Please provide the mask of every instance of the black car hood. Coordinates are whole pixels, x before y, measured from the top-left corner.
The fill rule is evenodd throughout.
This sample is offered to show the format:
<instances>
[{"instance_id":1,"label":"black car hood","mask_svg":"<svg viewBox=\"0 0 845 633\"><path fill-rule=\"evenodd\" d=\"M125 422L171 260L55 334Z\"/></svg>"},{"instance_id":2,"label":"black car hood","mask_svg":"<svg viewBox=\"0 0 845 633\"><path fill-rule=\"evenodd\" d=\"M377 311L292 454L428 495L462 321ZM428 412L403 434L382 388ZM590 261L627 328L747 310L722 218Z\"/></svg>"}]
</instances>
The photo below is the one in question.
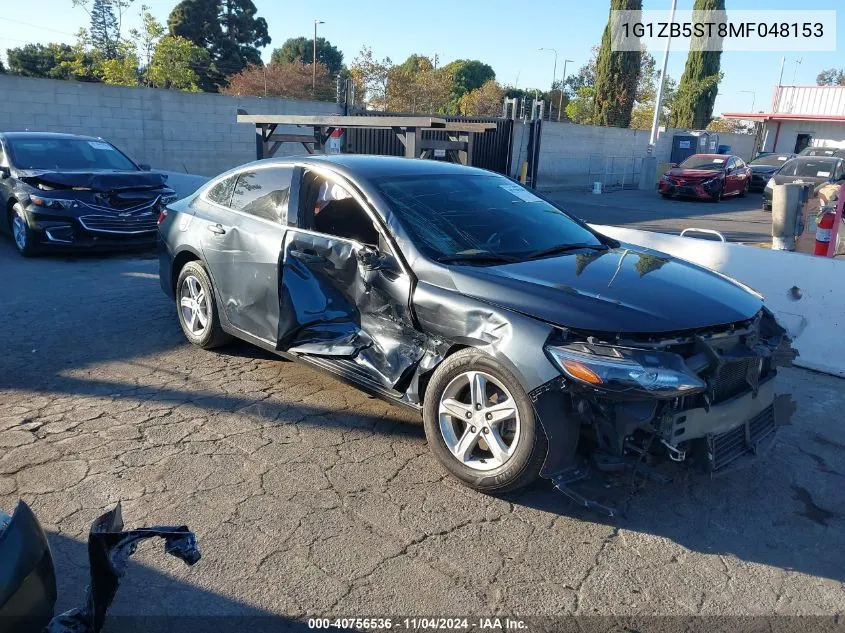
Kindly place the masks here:
<instances>
[{"instance_id":1,"label":"black car hood","mask_svg":"<svg viewBox=\"0 0 845 633\"><path fill-rule=\"evenodd\" d=\"M764 173L769 174L773 173L781 167L777 165L750 165L752 172L757 173Z\"/></svg>"},{"instance_id":2,"label":"black car hood","mask_svg":"<svg viewBox=\"0 0 845 633\"><path fill-rule=\"evenodd\" d=\"M745 320L754 316L762 307L762 299L716 273L654 251L631 247L621 247L602 251L585 251L555 257L490 267L461 266L452 269L452 277L458 292L561 326L586 331L613 333L656 333L698 329Z\"/></svg>"},{"instance_id":3,"label":"black car hood","mask_svg":"<svg viewBox=\"0 0 845 633\"><path fill-rule=\"evenodd\" d=\"M20 180L35 185L42 183L52 188L81 189L102 192L108 192L129 189L152 189L163 188L167 180L167 175L153 172L139 171L62 171L36 170L20 170L17 175Z\"/></svg>"}]
</instances>

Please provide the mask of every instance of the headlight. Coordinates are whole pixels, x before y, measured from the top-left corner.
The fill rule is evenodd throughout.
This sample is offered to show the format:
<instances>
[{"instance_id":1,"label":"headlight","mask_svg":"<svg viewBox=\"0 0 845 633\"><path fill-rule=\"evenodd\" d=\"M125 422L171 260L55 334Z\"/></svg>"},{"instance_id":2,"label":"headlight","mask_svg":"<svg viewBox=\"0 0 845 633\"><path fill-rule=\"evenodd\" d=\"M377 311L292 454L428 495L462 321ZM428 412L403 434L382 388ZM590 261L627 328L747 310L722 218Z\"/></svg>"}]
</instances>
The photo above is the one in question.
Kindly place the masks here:
<instances>
[{"instance_id":1,"label":"headlight","mask_svg":"<svg viewBox=\"0 0 845 633\"><path fill-rule=\"evenodd\" d=\"M169 193L161 195L160 201L164 204L168 204L177 200L179 195L174 192L173 193Z\"/></svg>"},{"instance_id":2,"label":"headlight","mask_svg":"<svg viewBox=\"0 0 845 633\"><path fill-rule=\"evenodd\" d=\"M549 346L545 348L551 358L570 379L606 391L621 392L658 397L672 398L702 391L707 385L688 368L681 357L673 353L638 349L592 346L584 344L575 344L566 346Z\"/></svg>"},{"instance_id":3,"label":"headlight","mask_svg":"<svg viewBox=\"0 0 845 633\"><path fill-rule=\"evenodd\" d=\"M716 186L721 184L721 178L717 176L707 180L702 183L702 186L708 187L711 186Z\"/></svg>"},{"instance_id":4,"label":"headlight","mask_svg":"<svg viewBox=\"0 0 845 633\"><path fill-rule=\"evenodd\" d=\"M30 199L33 205L51 209L69 209L74 207L78 204L76 200L72 200L48 197L43 197L35 195L30 195Z\"/></svg>"}]
</instances>

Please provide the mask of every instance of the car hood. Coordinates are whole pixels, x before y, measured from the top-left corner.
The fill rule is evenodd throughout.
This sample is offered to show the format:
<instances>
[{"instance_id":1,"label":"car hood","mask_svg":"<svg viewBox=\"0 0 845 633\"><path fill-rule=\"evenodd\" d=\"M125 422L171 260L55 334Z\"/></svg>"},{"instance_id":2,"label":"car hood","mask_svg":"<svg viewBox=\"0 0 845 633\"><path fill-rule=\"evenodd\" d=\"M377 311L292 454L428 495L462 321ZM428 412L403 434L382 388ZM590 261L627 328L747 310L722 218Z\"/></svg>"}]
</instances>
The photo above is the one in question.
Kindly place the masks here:
<instances>
[{"instance_id":1,"label":"car hood","mask_svg":"<svg viewBox=\"0 0 845 633\"><path fill-rule=\"evenodd\" d=\"M762 298L714 272L651 250L628 246L603 251L585 251L548 258L490 267L461 266L452 268L453 283L460 293L564 327L595 332L618 333L656 333L698 329L745 320L754 316L762 307Z\"/></svg>"},{"instance_id":2,"label":"car hood","mask_svg":"<svg viewBox=\"0 0 845 633\"><path fill-rule=\"evenodd\" d=\"M777 165L750 165L752 172L756 173L760 173L771 174L778 170L781 167Z\"/></svg>"},{"instance_id":3,"label":"car hood","mask_svg":"<svg viewBox=\"0 0 845 633\"><path fill-rule=\"evenodd\" d=\"M667 176L677 179L681 179L690 182L697 182L707 180L723 173L721 170L708 170L688 169L674 168L667 172Z\"/></svg>"},{"instance_id":4,"label":"car hood","mask_svg":"<svg viewBox=\"0 0 845 633\"><path fill-rule=\"evenodd\" d=\"M131 189L154 189L166 187L167 175L155 172L139 171L118 171L108 170L74 171L24 170L18 170L17 177L21 180L34 186L41 184L58 189L77 189L101 192L110 192Z\"/></svg>"},{"instance_id":5,"label":"car hood","mask_svg":"<svg viewBox=\"0 0 845 633\"><path fill-rule=\"evenodd\" d=\"M794 175L786 175L774 174L775 184L803 183L816 185L822 183L829 182L831 177L802 176Z\"/></svg>"}]
</instances>

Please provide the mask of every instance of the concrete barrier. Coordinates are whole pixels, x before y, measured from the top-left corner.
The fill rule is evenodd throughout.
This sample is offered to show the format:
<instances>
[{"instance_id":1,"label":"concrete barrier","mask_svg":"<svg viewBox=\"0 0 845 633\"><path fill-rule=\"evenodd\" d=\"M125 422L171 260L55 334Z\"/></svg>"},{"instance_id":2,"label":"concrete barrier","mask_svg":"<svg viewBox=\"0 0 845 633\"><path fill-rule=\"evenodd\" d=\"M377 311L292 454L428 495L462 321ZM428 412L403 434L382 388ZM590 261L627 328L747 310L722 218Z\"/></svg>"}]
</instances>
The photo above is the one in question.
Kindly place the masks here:
<instances>
[{"instance_id":1,"label":"concrete barrier","mask_svg":"<svg viewBox=\"0 0 845 633\"><path fill-rule=\"evenodd\" d=\"M689 238L603 225L591 225L598 231L626 243L644 246L714 270L742 282L764 296L765 303L791 335L799 355L795 362L797 366L845 377L845 332L841 329L845 320L845 263L836 260L782 251L775 251L748 246Z\"/></svg>"}]
</instances>

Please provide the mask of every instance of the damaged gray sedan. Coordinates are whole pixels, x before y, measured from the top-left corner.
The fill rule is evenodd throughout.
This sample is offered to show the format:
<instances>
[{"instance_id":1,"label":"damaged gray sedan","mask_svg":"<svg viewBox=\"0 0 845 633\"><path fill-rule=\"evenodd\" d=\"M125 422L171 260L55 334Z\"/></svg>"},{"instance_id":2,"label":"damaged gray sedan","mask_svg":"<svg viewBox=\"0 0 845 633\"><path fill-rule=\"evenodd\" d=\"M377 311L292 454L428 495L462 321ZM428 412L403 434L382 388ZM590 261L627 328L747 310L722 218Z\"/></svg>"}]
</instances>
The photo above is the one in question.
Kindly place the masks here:
<instances>
[{"instance_id":1,"label":"damaged gray sedan","mask_svg":"<svg viewBox=\"0 0 845 633\"><path fill-rule=\"evenodd\" d=\"M773 387L777 364L790 360L788 338L755 292L724 276L654 251L621 243L602 235L533 192L498 174L434 161L347 155L265 160L244 165L214 179L189 198L170 204L160 217L160 279L163 290L175 300L177 317L189 342L210 349L235 337L328 372L368 392L421 411L430 449L446 469L465 484L484 492L500 493L526 485L542 475L564 484L578 469L579 452L607 471L662 457L679 462L693 460L713 471L757 450L773 436L776 424Z\"/></svg>"}]
</instances>

